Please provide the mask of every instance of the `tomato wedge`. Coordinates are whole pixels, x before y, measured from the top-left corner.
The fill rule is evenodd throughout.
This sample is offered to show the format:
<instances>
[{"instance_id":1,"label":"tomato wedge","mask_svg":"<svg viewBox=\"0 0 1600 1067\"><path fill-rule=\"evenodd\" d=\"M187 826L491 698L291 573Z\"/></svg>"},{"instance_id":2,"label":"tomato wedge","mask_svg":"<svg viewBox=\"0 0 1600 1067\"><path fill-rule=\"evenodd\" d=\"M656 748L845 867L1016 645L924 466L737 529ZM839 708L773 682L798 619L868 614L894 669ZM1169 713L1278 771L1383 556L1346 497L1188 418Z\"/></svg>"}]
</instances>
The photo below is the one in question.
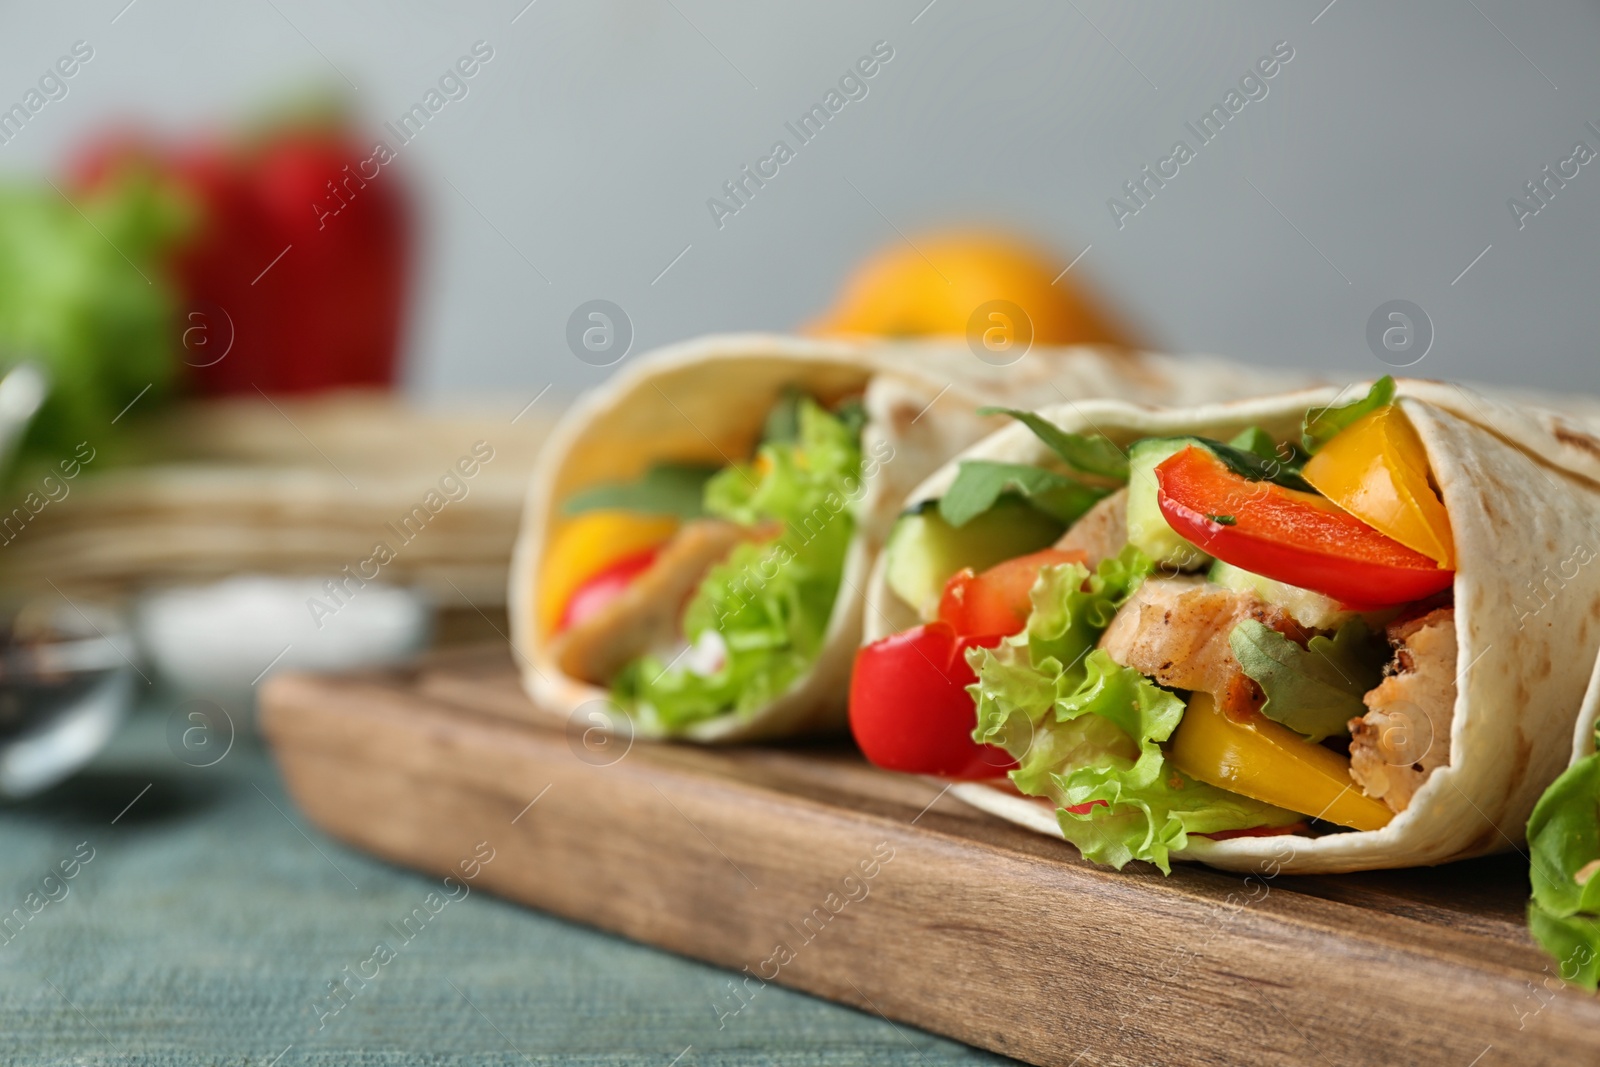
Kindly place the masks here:
<instances>
[{"instance_id":1,"label":"tomato wedge","mask_svg":"<svg viewBox=\"0 0 1600 1067\"><path fill-rule=\"evenodd\" d=\"M1173 530L1205 552L1255 574L1325 594L1346 605L1375 608L1414 601L1449 588L1455 572L1379 532L1323 497L1236 475L1203 448L1190 445L1155 467L1160 511Z\"/></svg>"},{"instance_id":2,"label":"tomato wedge","mask_svg":"<svg viewBox=\"0 0 1600 1067\"><path fill-rule=\"evenodd\" d=\"M933 622L871 643L857 652L850 688L849 717L853 735L866 758L879 767L897 771L969 779L1001 777L1017 764L1002 748L974 743L971 736L976 723L974 701L964 688L977 680L963 655L969 647L994 647L1003 635L959 636L947 622Z\"/></svg>"},{"instance_id":3,"label":"tomato wedge","mask_svg":"<svg viewBox=\"0 0 1600 1067\"><path fill-rule=\"evenodd\" d=\"M593 615L625 591L630 584L653 564L662 550L658 546L625 557L609 565L583 582L572 594L564 608L556 630L563 631Z\"/></svg>"},{"instance_id":4,"label":"tomato wedge","mask_svg":"<svg viewBox=\"0 0 1600 1067\"><path fill-rule=\"evenodd\" d=\"M958 634L1016 634L1024 628L1031 609L1030 592L1043 567L1071 563L1085 563L1088 555L1078 550L1046 549L999 563L978 574L965 567L947 581L938 609L938 620L949 624Z\"/></svg>"}]
</instances>

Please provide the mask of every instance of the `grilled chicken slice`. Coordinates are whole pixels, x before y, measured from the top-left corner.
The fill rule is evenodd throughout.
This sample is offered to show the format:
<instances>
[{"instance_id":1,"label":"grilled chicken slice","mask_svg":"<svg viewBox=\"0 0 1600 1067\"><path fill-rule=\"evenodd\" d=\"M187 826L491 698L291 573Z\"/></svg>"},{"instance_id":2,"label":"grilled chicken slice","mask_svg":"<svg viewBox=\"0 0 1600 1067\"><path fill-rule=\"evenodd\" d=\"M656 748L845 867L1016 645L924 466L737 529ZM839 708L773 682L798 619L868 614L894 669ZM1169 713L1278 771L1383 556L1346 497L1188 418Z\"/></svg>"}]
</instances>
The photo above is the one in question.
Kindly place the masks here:
<instances>
[{"instance_id":1,"label":"grilled chicken slice","mask_svg":"<svg viewBox=\"0 0 1600 1067\"><path fill-rule=\"evenodd\" d=\"M680 617L684 604L711 567L725 558L740 542L770 535L771 531L757 530L721 520L701 519L686 523L670 540L651 566L633 581L625 591L592 615L552 639L551 651L563 673L603 686L624 666L649 651L669 647L678 642Z\"/></svg>"},{"instance_id":2,"label":"grilled chicken slice","mask_svg":"<svg viewBox=\"0 0 1600 1067\"><path fill-rule=\"evenodd\" d=\"M1087 557L1086 565L1092 573L1102 560L1117 556L1128 542L1128 535L1126 518L1128 491L1125 486L1099 501L1080 517L1054 545L1059 549L1084 551Z\"/></svg>"},{"instance_id":3,"label":"grilled chicken slice","mask_svg":"<svg viewBox=\"0 0 1600 1067\"><path fill-rule=\"evenodd\" d=\"M1258 687L1244 673L1228 642L1235 625L1248 618L1303 641L1303 634L1287 614L1251 593L1226 589L1197 576L1148 579L1119 610L1098 644L1119 665L1131 667L1167 687L1210 692L1222 707L1236 713L1259 708L1263 698Z\"/></svg>"},{"instance_id":4,"label":"grilled chicken slice","mask_svg":"<svg viewBox=\"0 0 1600 1067\"><path fill-rule=\"evenodd\" d=\"M1405 811L1414 795L1435 768L1449 764L1452 721L1457 692L1456 676L1457 648L1453 608L1445 606L1413 619L1391 623L1387 632L1396 654L1386 669L1384 681L1362 698L1369 710L1363 717L1351 720L1351 776L1368 795L1382 799L1394 813Z\"/></svg>"}]
</instances>

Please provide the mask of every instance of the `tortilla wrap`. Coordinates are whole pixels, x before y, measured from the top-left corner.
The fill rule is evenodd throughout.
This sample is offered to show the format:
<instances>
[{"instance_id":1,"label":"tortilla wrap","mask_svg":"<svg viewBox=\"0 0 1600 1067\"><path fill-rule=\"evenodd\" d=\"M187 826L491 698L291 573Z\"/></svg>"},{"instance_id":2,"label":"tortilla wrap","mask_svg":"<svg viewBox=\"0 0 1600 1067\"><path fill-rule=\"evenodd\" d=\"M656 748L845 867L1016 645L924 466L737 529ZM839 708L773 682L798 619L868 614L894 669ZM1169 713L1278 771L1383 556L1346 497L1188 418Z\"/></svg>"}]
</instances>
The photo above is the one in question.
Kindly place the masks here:
<instances>
[{"instance_id":1,"label":"tortilla wrap","mask_svg":"<svg viewBox=\"0 0 1600 1067\"><path fill-rule=\"evenodd\" d=\"M729 743L841 729L845 723L849 672L861 633L862 589L905 494L949 457L1001 426L1005 418L976 415L982 405L1021 407L1107 396L1153 405L1228 399L1304 385L1304 375L1250 368L1207 357L1176 358L1114 349L1036 347L1012 365L996 366L979 359L962 341L862 344L752 334L712 336L679 344L646 355L576 403L549 437L535 470L514 555L508 597L513 644L528 693L543 711L563 721L586 701L608 699L606 689L562 673L537 626L539 563L561 519L560 502L587 486L636 478L654 462L666 459L724 464L751 455L767 414L786 387L798 387L826 403L862 393L868 420L862 432L862 454L889 455L865 486L841 585L816 663L784 695L748 717L721 716L698 723L680 735L700 742Z\"/></svg>"},{"instance_id":2,"label":"tortilla wrap","mask_svg":"<svg viewBox=\"0 0 1600 1067\"><path fill-rule=\"evenodd\" d=\"M1450 737L1451 762L1435 770L1402 813L1381 830L1323 836L1243 837L1219 841L1193 836L1180 856L1228 869L1273 873L1317 873L1434 864L1521 846L1527 816L1543 791L1568 762L1586 685L1600 645L1600 439L1569 416L1494 400L1448 384L1402 380L1396 394L1426 449L1453 526L1458 562L1453 588L1456 608L1458 683ZM1340 392L1327 390L1158 413L1111 401L1051 406L1040 413L1066 430L1105 434L1122 445L1145 436L1196 434L1224 440L1253 425L1280 440L1297 440L1304 412L1333 403ZM995 784L961 783L950 791L980 809L1048 835L1062 837L1052 804ZM969 449L962 457L1051 466L1052 455L1024 426L1014 423ZM914 614L888 589L881 564L868 583L866 633L870 640L916 622ZM908 504L938 498L954 480L958 465L953 460L914 491ZM1592 690L1587 713L1593 716L1600 693Z\"/></svg>"}]
</instances>

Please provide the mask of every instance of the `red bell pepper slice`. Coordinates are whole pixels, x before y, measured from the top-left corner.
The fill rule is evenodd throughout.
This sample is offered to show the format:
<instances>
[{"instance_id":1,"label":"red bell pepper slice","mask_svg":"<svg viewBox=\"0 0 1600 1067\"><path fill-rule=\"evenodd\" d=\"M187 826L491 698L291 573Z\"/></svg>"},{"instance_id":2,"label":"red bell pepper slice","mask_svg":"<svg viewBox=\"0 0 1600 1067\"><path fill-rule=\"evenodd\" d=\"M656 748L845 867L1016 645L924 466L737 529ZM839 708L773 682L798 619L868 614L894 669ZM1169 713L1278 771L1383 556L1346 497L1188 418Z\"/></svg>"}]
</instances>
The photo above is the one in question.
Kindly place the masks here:
<instances>
[{"instance_id":1,"label":"red bell pepper slice","mask_svg":"<svg viewBox=\"0 0 1600 1067\"><path fill-rule=\"evenodd\" d=\"M563 631L592 616L625 591L629 585L649 568L660 554L661 547L657 546L620 559L588 578L574 590L563 611L556 632Z\"/></svg>"},{"instance_id":2,"label":"red bell pepper slice","mask_svg":"<svg viewBox=\"0 0 1600 1067\"><path fill-rule=\"evenodd\" d=\"M1218 841L1238 838L1279 836L1305 834L1309 832L1309 823L1302 821L1283 826L1263 826L1203 833L1195 835Z\"/></svg>"},{"instance_id":3,"label":"red bell pepper slice","mask_svg":"<svg viewBox=\"0 0 1600 1067\"><path fill-rule=\"evenodd\" d=\"M1190 445L1155 467L1160 511L1173 530L1210 555L1258 575L1325 594L1346 605L1373 608L1415 601L1449 588L1455 573L1379 532L1323 497L1236 475L1203 448Z\"/></svg>"},{"instance_id":4,"label":"red bell pepper slice","mask_svg":"<svg viewBox=\"0 0 1600 1067\"><path fill-rule=\"evenodd\" d=\"M1024 628L1031 609L1030 593L1042 567L1086 561L1086 554L1076 550L1045 549L1041 551L1004 561L978 574L970 568L964 568L948 580L939 604L938 618L961 634L1016 634Z\"/></svg>"},{"instance_id":5,"label":"red bell pepper slice","mask_svg":"<svg viewBox=\"0 0 1600 1067\"><path fill-rule=\"evenodd\" d=\"M994 647L1003 635L959 636L947 622L933 622L871 643L858 651L851 680L848 716L855 739L869 761L889 770L966 779L1000 778L1017 764L1002 748L974 743L971 737L975 724L974 702L964 687L977 681L964 656L969 647Z\"/></svg>"}]
</instances>

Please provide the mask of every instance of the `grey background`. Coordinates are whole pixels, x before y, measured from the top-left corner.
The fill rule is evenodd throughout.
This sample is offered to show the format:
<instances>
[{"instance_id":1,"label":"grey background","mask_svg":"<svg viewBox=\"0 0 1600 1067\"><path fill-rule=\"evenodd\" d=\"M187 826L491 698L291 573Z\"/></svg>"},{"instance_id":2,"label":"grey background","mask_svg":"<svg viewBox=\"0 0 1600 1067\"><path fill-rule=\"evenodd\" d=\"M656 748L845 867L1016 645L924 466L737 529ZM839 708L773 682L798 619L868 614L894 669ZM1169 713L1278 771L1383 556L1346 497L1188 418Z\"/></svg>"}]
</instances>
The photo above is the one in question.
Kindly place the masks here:
<instances>
[{"instance_id":1,"label":"grey background","mask_svg":"<svg viewBox=\"0 0 1600 1067\"><path fill-rule=\"evenodd\" d=\"M1357 375L1382 370L1365 343L1367 317L1386 300L1411 299L1430 314L1437 336L1419 374L1600 392L1594 288L1600 162L1588 165L1520 232L1505 201L1582 139L1600 149L1585 120L1600 122L1600 11L1572 0L1518 6L1506 0L1388 4L1359 0L1231 4L934 0L749 5L717 0L522 0L465 4L99 0L76 5L7 5L0 41L0 100L9 103L80 37L97 55L0 155L0 171L37 170L55 164L70 145L117 115L148 114L177 125L233 113L302 78L355 84L354 99L373 130L406 110L479 38L496 56L401 154L398 165L423 195L427 218L407 353L407 385L421 395L497 389L521 399L553 381L565 393L609 374L575 360L564 343L567 315L590 298L615 300L634 321L635 351L710 330L792 327L824 306L847 269L873 248L934 225L974 221L1010 225L1040 239L1067 261L1092 245L1077 267L1163 347ZM844 71L881 39L895 58L752 202L718 230L705 203L743 164L753 164ZM1270 86L1120 231L1105 202L1179 136L1282 39L1296 52Z\"/></svg>"}]
</instances>

